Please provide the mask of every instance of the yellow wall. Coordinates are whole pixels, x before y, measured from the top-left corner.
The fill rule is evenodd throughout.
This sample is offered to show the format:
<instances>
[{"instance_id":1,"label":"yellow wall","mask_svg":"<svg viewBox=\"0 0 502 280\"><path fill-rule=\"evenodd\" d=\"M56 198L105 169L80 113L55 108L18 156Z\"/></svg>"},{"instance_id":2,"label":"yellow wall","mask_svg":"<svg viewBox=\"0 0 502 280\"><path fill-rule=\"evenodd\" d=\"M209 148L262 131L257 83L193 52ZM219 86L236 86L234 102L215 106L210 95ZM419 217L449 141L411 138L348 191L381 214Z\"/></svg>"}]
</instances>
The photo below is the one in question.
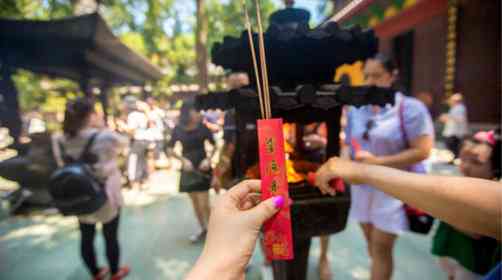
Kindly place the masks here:
<instances>
[{"instance_id":1,"label":"yellow wall","mask_svg":"<svg viewBox=\"0 0 502 280\"><path fill-rule=\"evenodd\" d=\"M342 75L346 74L350 77L352 86L359 86L363 85L364 81L363 68L363 63L362 61L358 61L350 65L346 64L345 64L337 68L334 79L335 82L339 82Z\"/></svg>"}]
</instances>

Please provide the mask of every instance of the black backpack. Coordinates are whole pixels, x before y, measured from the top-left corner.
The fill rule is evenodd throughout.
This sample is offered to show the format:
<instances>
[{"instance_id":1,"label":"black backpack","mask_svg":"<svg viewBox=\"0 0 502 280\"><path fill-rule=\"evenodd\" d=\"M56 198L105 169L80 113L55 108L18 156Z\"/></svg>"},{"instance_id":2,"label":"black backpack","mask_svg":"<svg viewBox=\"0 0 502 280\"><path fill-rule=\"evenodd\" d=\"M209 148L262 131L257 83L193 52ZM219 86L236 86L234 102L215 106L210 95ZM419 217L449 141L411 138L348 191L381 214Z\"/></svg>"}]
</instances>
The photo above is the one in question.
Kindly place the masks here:
<instances>
[{"instance_id":1,"label":"black backpack","mask_svg":"<svg viewBox=\"0 0 502 280\"><path fill-rule=\"evenodd\" d=\"M88 141L81 154L78 159L74 159L66 155L62 143L59 144L65 165L52 173L50 180L49 187L49 191L53 199L54 206L64 215L76 215L91 214L98 210L106 203L107 199L106 192L103 184L95 175L92 169L92 165L98 161L97 156L89 152L98 134L98 133L94 133Z\"/></svg>"}]
</instances>

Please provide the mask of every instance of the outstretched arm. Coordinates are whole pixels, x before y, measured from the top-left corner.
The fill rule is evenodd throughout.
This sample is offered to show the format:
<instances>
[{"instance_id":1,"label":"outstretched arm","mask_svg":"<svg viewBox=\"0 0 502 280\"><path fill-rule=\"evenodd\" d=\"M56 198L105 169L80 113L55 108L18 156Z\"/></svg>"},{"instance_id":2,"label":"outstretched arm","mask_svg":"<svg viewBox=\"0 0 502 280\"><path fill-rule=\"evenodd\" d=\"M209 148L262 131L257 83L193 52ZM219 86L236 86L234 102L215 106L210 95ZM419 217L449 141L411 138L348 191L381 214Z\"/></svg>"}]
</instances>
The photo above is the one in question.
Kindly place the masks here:
<instances>
[{"instance_id":1,"label":"outstretched arm","mask_svg":"<svg viewBox=\"0 0 502 280\"><path fill-rule=\"evenodd\" d=\"M334 191L329 187L329 181L337 176L356 184L368 184L413 206L423 210L440 219L461 229L486 235L501 240L502 228L502 184L494 181L464 177L421 175L402 171L388 167L358 163L337 158L332 158L317 171L316 183L323 193L329 193L334 195Z\"/></svg>"}]
</instances>

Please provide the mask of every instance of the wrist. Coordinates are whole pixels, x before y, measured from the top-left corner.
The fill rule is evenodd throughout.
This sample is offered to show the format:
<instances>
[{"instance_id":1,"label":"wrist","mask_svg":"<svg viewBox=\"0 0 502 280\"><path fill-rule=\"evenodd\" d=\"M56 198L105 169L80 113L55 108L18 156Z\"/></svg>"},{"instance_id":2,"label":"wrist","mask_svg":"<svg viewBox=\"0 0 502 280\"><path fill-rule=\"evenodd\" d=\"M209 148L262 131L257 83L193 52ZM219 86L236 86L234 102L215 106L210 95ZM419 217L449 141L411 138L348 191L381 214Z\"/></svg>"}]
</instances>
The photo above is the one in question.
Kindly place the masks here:
<instances>
[{"instance_id":1,"label":"wrist","mask_svg":"<svg viewBox=\"0 0 502 280\"><path fill-rule=\"evenodd\" d=\"M218 279L226 280L241 279L245 272L245 266L243 267L236 265L236 262L229 259L214 257L216 256L210 256L203 252L192 270L187 277L186 280L211 279Z\"/></svg>"},{"instance_id":2,"label":"wrist","mask_svg":"<svg viewBox=\"0 0 502 280\"><path fill-rule=\"evenodd\" d=\"M217 179L222 176L224 172L221 167L217 167L213 169L213 176Z\"/></svg>"},{"instance_id":3,"label":"wrist","mask_svg":"<svg viewBox=\"0 0 502 280\"><path fill-rule=\"evenodd\" d=\"M356 165L352 170L354 171L350 179L350 181L354 184L364 184L365 174L368 174L366 173L371 171L367 169L370 167L368 164L360 163L355 163Z\"/></svg>"},{"instance_id":4,"label":"wrist","mask_svg":"<svg viewBox=\"0 0 502 280\"><path fill-rule=\"evenodd\" d=\"M386 163L386 158L383 156L378 156L374 158L374 160L372 164L379 165L385 165Z\"/></svg>"}]
</instances>

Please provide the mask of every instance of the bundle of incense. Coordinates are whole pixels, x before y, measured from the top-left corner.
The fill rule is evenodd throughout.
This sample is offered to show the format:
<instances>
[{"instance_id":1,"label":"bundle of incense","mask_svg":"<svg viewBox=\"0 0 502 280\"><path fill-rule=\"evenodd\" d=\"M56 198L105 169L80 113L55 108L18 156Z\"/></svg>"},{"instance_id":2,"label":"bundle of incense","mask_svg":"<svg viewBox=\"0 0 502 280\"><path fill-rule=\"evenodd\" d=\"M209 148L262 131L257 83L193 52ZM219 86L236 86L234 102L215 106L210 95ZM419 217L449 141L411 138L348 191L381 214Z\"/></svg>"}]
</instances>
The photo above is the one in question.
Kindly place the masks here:
<instances>
[{"instance_id":1,"label":"bundle of incense","mask_svg":"<svg viewBox=\"0 0 502 280\"><path fill-rule=\"evenodd\" d=\"M261 69L261 80L260 77L249 16L247 10L245 0L242 0L243 7L255 75L260 106L261 119L257 121L259 152L259 161L261 181L261 199L265 200L273 196L283 196L285 201L289 201L288 185L285 160L283 126L282 119L272 119L265 50L259 0L256 0L256 9L258 29L260 67ZM288 202L277 214L266 222L263 228L264 234L265 253L268 260L289 260L294 259L290 210Z\"/></svg>"}]
</instances>

